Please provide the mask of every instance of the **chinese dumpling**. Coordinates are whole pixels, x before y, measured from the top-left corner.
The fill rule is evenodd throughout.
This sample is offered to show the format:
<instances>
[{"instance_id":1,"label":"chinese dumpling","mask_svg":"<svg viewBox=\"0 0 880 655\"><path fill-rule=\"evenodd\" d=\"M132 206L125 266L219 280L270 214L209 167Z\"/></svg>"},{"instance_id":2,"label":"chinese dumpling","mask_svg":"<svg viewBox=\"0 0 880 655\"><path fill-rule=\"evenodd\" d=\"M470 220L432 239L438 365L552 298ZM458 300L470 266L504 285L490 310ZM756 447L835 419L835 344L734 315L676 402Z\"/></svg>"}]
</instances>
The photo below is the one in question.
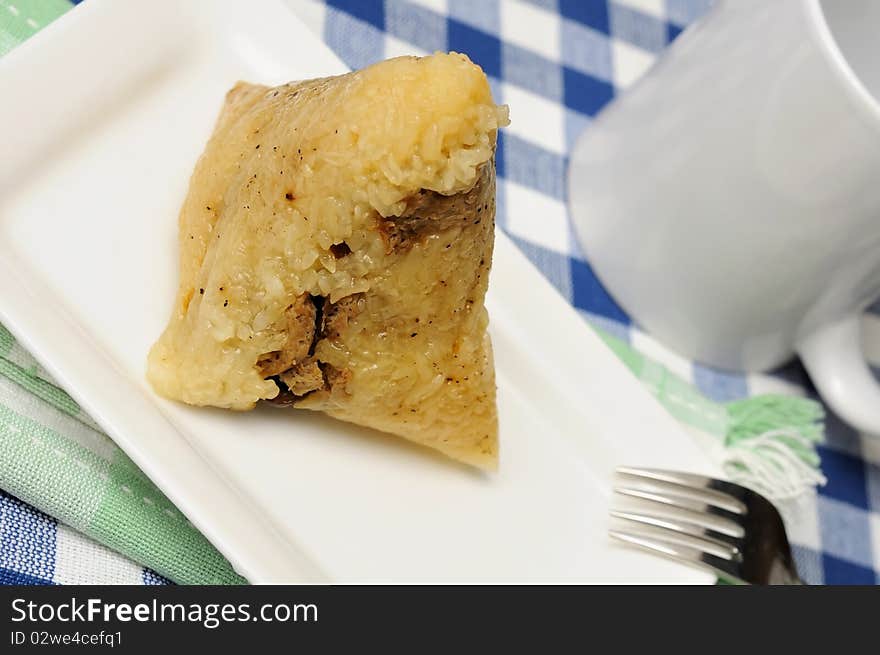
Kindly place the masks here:
<instances>
[{"instance_id":1,"label":"chinese dumpling","mask_svg":"<svg viewBox=\"0 0 880 655\"><path fill-rule=\"evenodd\" d=\"M484 302L493 248L496 129L507 124L507 108L494 104L485 74L463 54L395 58L346 75L269 87L240 82L229 92L213 134L195 168L179 219L180 283L169 324L148 355L148 379L159 394L190 404L247 410L262 400L290 407L322 411L334 417L398 435L480 468L495 468L498 448L493 361Z\"/></svg>"}]
</instances>

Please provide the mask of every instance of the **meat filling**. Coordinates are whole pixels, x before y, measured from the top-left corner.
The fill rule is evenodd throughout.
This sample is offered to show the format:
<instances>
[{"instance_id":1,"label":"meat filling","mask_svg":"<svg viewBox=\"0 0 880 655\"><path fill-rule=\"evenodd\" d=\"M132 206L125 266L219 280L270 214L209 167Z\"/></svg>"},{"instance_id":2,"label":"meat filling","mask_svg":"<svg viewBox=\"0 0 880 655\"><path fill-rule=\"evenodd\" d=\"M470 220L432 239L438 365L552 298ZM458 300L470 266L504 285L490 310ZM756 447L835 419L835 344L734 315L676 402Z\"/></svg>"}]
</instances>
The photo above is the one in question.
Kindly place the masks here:
<instances>
[{"instance_id":1,"label":"meat filling","mask_svg":"<svg viewBox=\"0 0 880 655\"><path fill-rule=\"evenodd\" d=\"M263 376L267 378L277 375L291 368L295 363L304 359L309 355L315 336L317 312L316 304L308 294L302 294L285 312L285 317L287 324L287 340L280 350L267 353L260 358L257 364Z\"/></svg>"},{"instance_id":2,"label":"meat filling","mask_svg":"<svg viewBox=\"0 0 880 655\"><path fill-rule=\"evenodd\" d=\"M263 356L258 362L261 372L265 378L273 380L280 389L279 395L269 401L274 404L284 406L294 404L297 400L312 392L320 390L328 391L337 386L343 386L350 376L349 371L340 371L314 357L315 345L322 339L336 339L348 324L349 320L363 308L363 294L357 294L344 298L333 304L327 303L323 297L313 297L305 294L287 309L288 339L282 349Z\"/></svg>"},{"instance_id":3,"label":"meat filling","mask_svg":"<svg viewBox=\"0 0 880 655\"><path fill-rule=\"evenodd\" d=\"M387 252L398 250L406 250L426 236L438 233L452 227L465 225L489 209L488 203L494 202L494 174L492 162L488 162L481 167L481 173L474 184L469 190L451 195L444 195L430 190L422 189L408 198L405 210L399 215L379 219L378 228L385 242Z\"/></svg>"}]
</instances>

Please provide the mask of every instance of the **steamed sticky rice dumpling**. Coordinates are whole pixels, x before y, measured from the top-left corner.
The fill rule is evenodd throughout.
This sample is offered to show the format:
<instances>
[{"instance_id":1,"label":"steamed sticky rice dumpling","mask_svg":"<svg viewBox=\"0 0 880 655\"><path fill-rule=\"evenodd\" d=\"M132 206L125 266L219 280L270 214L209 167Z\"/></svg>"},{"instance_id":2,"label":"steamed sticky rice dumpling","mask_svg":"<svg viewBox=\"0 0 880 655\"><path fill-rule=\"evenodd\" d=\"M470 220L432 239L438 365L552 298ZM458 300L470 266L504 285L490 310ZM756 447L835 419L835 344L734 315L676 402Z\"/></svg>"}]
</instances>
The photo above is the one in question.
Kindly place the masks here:
<instances>
[{"instance_id":1,"label":"steamed sticky rice dumpling","mask_svg":"<svg viewBox=\"0 0 880 655\"><path fill-rule=\"evenodd\" d=\"M454 53L392 59L350 74L271 87L240 82L229 91L214 132L196 166L179 219L180 283L169 324L149 354L148 379L160 394L189 404L248 410L260 401L324 412L334 417L398 435L478 467L495 468L498 448L493 361L484 304L493 247L496 130L507 123L507 109L494 104L485 74L465 56Z\"/></svg>"}]
</instances>

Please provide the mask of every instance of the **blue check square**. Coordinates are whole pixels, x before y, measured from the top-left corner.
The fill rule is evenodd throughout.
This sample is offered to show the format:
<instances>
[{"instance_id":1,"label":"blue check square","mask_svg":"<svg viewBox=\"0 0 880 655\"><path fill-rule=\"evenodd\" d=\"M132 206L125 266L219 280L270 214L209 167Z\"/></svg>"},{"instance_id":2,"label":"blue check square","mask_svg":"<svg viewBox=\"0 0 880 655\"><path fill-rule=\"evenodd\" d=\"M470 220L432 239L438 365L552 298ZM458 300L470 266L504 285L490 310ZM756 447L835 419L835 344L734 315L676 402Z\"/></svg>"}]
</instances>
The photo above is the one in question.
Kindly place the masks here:
<instances>
[{"instance_id":1,"label":"blue check square","mask_svg":"<svg viewBox=\"0 0 880 655\"><path fill-rule=\"evenodd\" d=\"M450 19L447 26L448 40L448 50L466 54L483 69L486 74L493 77L501 77L501 43L497 36L492 35L455 20Z\"/></svg>"}]
</instances>

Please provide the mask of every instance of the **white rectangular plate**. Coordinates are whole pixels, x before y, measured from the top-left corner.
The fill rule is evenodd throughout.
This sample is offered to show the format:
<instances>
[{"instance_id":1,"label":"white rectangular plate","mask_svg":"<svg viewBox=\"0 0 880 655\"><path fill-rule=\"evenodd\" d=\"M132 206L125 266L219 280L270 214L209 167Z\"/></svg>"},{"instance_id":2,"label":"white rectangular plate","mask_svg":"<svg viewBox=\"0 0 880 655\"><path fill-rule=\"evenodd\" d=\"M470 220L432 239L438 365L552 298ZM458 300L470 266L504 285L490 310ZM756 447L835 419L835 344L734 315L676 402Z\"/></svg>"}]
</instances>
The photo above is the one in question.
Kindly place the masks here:
<instances>
[{"instance_id":1,"label":"white rectangular plate","mask_svg":"<svg viewBox=\"0 0 880 655\"><path fill-rule=\"evenodd\" d=\"M606 536L611 470L616 463L705 470L708 466L691 441L508 239L499 233L489 298L499 391L501 460L498 474L481 474L397 439L306 412L261 409L245 414L185 407L158 398L144 382L145 355L166 322L176 282L176 220L192 168L211 130L225 91L238 79L274 83L344 72L344 65L279 2L191 2L90 0L0 61L0 144L0 318L243 574L252 582L710 582L712 576L612 545Z\"/></svg>"}]
</instances>

